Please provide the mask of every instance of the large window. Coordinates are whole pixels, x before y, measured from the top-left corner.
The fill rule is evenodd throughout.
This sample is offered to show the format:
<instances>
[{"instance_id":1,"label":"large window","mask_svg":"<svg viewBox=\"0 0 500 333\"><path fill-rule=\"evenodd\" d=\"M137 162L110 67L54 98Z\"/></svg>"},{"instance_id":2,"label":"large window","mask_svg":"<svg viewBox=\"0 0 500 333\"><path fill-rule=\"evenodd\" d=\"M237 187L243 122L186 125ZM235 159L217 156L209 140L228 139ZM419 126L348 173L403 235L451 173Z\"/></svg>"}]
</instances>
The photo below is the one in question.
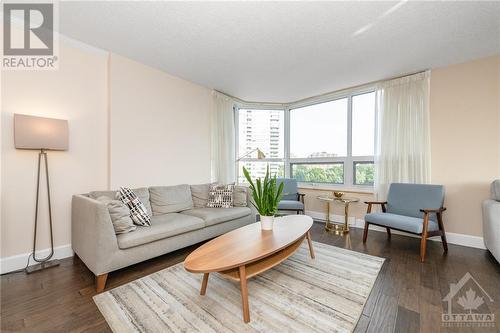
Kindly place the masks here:
<instances>
[{"instance_id":1,"label":"large window","mask_svg":"<svg viewBox=\"0 0 500 333\"><path fill-rule=\"evenodd\" d=\"M337 100L290 110L290 158L308 158L323 157L346 156L347 151L348 102L347 98Z\"/></svg>"},{"instance_id":2,"label":"large window","mask_svg":"<svg viewBox=\"0 0 500 333\"><path fill-rule=\"evenodd\" d=\"M242 166L246 167L253 177L263 177L268 164L272 173L282 177L291 177L303 184L320 184L328 186L361 187L373 187L374 171L373 157L376 122L375 111L375 93L371 91L354 91L323 102L286 106L281 110L238 109L236 114L238 131L238 158L252 152L249 156L242 158L238 164L238 182L245 182L242 172ZM257 160L257 147L265 153L267 159Z\"/></svg>"},{"instance_id":3,"label":"large window","mask_svg":"<svg viewBox=\"0 0 500 333\"><path fill-rule=\"evenodd\" d=\"M285 176L284 167L284 110L269 110L239 109L237 113L238 137L238 158L238 183L246 183L241 167L245 166L253 178L264 177L268 164L271 173L283 177ZM265 154L266 158L262 160L257 159L258 155L257 149L259 149Z\"/></svg>"}]
</instances>

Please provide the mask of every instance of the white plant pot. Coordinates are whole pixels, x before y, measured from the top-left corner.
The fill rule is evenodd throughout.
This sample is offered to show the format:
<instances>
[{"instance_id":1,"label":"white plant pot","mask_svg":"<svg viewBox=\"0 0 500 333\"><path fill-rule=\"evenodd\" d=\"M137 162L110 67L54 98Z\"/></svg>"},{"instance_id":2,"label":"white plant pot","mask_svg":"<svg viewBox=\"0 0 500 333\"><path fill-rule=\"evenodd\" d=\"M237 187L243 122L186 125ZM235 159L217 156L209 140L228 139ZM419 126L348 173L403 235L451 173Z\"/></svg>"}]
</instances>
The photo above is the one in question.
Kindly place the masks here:
<instances>
[{"instance_id":1,"label":"white plant pot","mask_svg":"<svg viewBox=\"0 0 500 333\"><path fill-rule=\"evenodd\" d=\"M260 216L261 228L263 230L273 230L274 216Z\"/></svg>"}]
</instances>

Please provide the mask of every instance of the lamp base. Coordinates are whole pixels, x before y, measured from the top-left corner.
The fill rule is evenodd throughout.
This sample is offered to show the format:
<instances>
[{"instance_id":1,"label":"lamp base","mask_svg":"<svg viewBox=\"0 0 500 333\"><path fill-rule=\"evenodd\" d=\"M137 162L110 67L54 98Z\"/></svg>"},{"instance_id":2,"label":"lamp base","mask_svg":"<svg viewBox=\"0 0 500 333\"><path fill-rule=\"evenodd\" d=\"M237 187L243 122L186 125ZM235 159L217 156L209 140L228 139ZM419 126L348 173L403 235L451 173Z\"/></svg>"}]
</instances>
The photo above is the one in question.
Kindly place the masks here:
<instances>
[{"instance_id":1,"label":"lamp base","mask_svg":"<svg viewBox=\"0 0 500 333\"><path fill-rule=\"evenodd\" d=\"M51 260L41 263L30 266L28 266L25 270L25 271L27 274L34 273L34 272L46 269L53 267L59 266L60 264L59 260L57 259L53 259L55 260Z\"/></svg>"}]
</instances>

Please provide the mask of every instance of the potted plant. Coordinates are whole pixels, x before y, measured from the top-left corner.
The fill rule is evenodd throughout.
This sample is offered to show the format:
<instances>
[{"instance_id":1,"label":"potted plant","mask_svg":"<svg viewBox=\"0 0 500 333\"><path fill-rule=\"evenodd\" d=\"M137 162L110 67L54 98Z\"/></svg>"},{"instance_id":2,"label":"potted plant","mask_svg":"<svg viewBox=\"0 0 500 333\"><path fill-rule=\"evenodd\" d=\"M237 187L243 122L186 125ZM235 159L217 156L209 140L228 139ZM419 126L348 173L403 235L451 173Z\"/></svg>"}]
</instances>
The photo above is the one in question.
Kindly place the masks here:
<instances>
[{"instance_id":1,"label":"potted plant","mask_svg":"<svg viewBox=\"0 0 500 333\"><path fill-rule=\"evenodd\" d=\"M243 172L245 177L249 183L252 194L252 203L255 207L260 215L260 219L262 230L273 230L274 217L278 209L278 204L282 197L282 193L284 184L282 183L277 187L276 175L270 178L269 171L269 166L267 166L266 174L263 180L259 178L253 182L247 169L243 166Z\"/></svg>"}]
</instances>

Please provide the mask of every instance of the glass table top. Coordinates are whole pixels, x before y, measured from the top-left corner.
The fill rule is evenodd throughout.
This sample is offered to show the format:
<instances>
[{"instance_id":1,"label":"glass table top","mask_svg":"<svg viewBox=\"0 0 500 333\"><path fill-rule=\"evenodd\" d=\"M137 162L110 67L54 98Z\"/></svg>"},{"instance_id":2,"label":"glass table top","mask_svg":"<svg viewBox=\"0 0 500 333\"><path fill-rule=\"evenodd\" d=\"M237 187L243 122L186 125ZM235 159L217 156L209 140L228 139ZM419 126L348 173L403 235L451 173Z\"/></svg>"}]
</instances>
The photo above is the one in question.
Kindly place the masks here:
<instances>
[{"instance_id":1,"label":"glass table top","mask_svg":"<svg viewBox=\"0 0 500 333\"><path fill-rule=\"evenodd\" d=\"M338 198L333 196L323 195L319 196L316 198L323 201L337 202L350 203L359 201L359 198L353 197L342 197Z\"/></svg>"}]
</instances>

